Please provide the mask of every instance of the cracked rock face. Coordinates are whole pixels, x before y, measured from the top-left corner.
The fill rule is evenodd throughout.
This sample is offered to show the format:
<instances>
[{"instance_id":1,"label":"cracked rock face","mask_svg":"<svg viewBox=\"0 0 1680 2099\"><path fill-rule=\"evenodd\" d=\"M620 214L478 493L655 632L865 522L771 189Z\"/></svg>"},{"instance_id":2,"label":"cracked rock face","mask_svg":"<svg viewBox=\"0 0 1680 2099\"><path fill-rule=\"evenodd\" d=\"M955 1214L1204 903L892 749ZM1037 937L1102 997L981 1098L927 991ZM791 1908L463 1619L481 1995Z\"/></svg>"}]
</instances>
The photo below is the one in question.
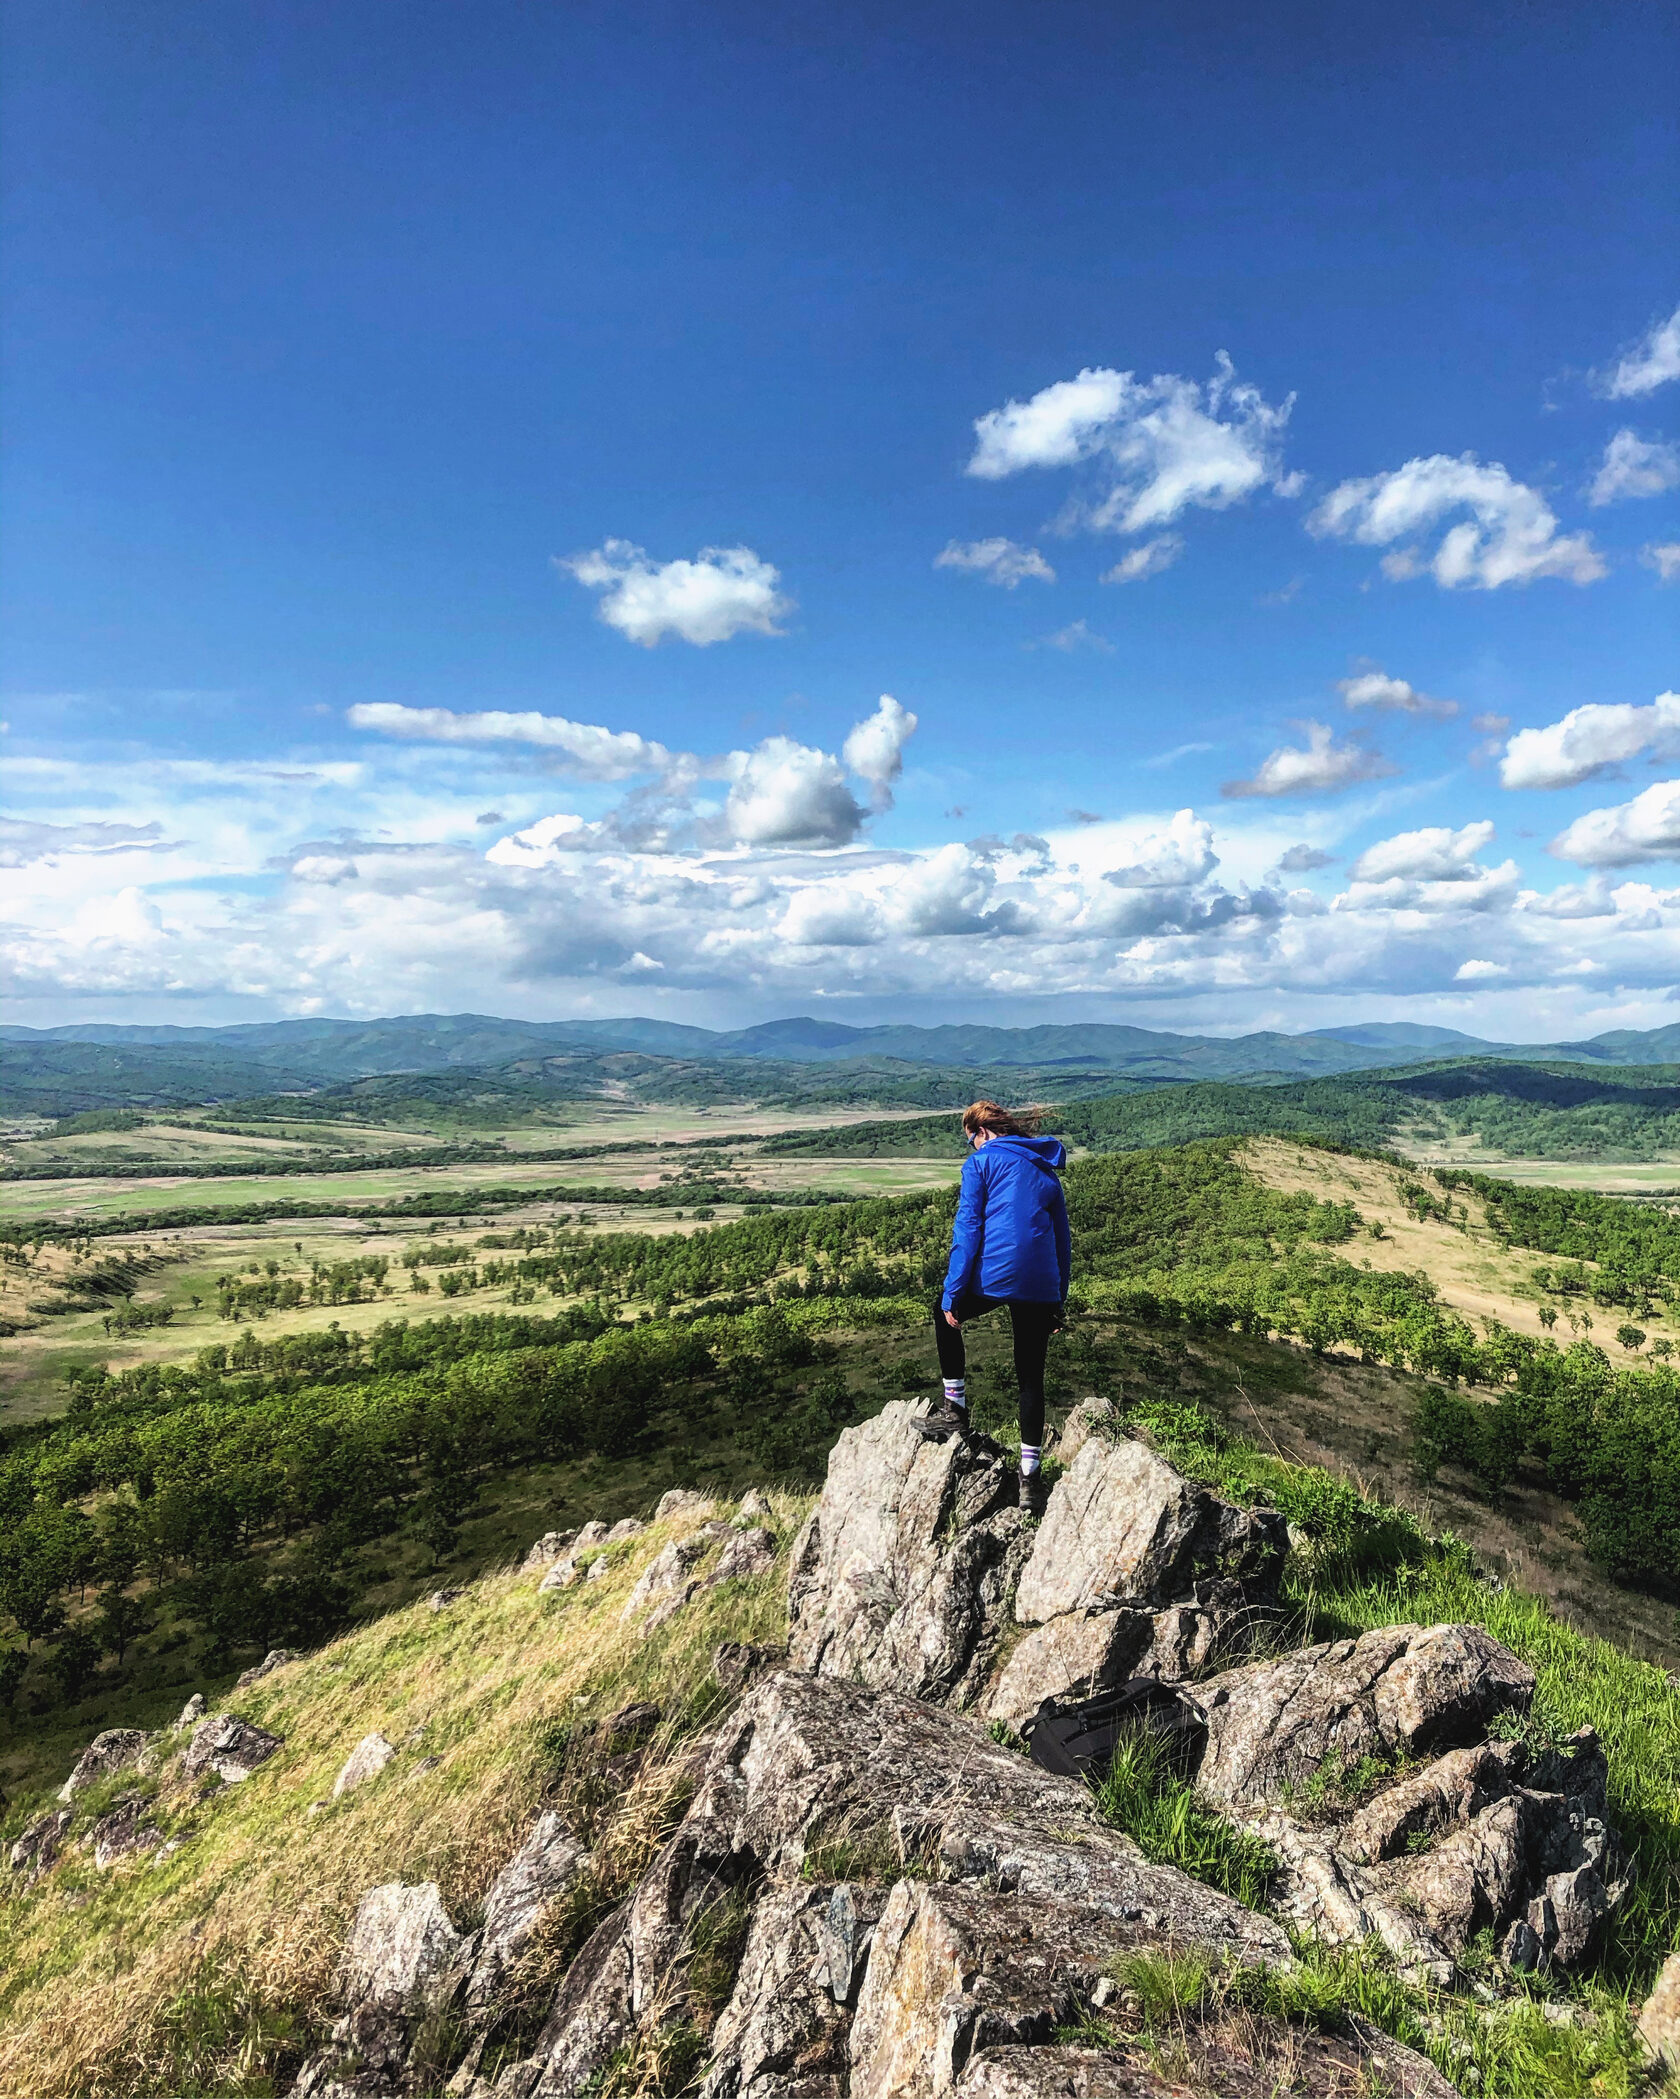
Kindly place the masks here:
<instances>
[{"instance_id":1,"label":"cracked rock face","mask_svg":"<svg viewBox=\"0 0 1680 2099\"><path fill-rule=\"evenodd\" d=\"M550 1904L568 1889L588 1863L588 1855L558 1814L551 1811L541 1814L521 1847L503 1869L487 1895L476 1955L465 1993L469 2014L492 2007L500 1984L526 1946Z\"/></svg>"},{"instance_id":2,"label":"cracked rock face","mask_svg":"<svg viewBox=\"0 0 1680 2099\"><path fill-rule=\"evenodd\" d=\"M54 1865L74 1818L73 1810L61 1808L42 1815L27 1825L12 1845L9 1856L12 1869L25 1877L26 1884L30 1884Z\"/></svg>"},{"instance_id":3,"label":"cracked rock face","mask_svg":"<svg viewBox=\"0 0 1680 2099\"><path fill-rule=\"evenodd\" d=\"M133 1794L121 1799L95 1824L91 1833L94 1864L98 1870L105 1871L122 1859L154 1850L164 1843L163 1831L145 1821L148 1803Z\"/></svg>"},{"instance_id":4,"label":"cracked rock face","mask_svg":"<svg viewBox=\"0 0 1680 2099\"><path fill-rule=\"evenodd\" d=\"M283 1746L284 1738L231 1714L213 1715L197 1724L181 1764L187 1777L213 1772L229 1784L241 1783Z\"/></svg>"},{"instance_id":5,"label":"cracked rock face","mask_svg":"<svg viewBox=\"0 0 1680 2099\"><path fill-rule=\"evenodd\" d=\"M57 1796L61 1803L69 1803L79 1792L105 1778L139 1763L149 1740L145 1732L137 1729L116 1729L102 1732L86 1747Z\"/></svg>"},{"instance_id":6,"label":"cracked rock face","mask_svg":"<svg viewBox=\"0 0 1680 2099\"><path fill-rule=\"evenodd\" d=\"M962 1704L984 1681L1006 1622L1008 1595L1031 1538L1022 1515L1008 1503L1014 1487L1004 1454L983 1439L925 1442L912 1424L928 1411L925 1403L890 1403L875 1419L843 1434L831 1455L824 1495L793 1549L789 1599L790 1657L796 1666L875 1688L893 1688L915 1697Z\"/></svg>"}]
</instances>

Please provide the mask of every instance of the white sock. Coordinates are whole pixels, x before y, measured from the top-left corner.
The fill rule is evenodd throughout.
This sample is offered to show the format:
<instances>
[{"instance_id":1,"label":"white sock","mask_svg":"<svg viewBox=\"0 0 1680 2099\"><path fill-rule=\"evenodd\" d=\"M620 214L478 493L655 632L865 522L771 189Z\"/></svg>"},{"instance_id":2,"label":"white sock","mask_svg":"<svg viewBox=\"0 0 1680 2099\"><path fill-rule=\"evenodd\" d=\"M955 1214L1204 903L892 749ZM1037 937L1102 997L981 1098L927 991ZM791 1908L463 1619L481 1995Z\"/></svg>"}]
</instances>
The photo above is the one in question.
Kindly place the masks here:
<instances>
[{"instance_id":1,"label":"white sock","mask_svg":"<svg viewBox=\"0 0 1680 2099\"><path fill-rule=\"evenodd\" d=\"M966 1382L963 1378L943 1380L944 1399L950 1404L966 1410Z\"/></svg>"},{"instance_id":2,"label":"white sock","mask_svg":"<svg viewBox=\"0 0 1680 2099\"><path fill-rule=\"evenodd\" d=\"M1020 1448L1020 1472L1022 1477L1030 1477L1037 1473L1040 1465L1041 1447L1022 1444Z\"/></svg>"}]
</instances>

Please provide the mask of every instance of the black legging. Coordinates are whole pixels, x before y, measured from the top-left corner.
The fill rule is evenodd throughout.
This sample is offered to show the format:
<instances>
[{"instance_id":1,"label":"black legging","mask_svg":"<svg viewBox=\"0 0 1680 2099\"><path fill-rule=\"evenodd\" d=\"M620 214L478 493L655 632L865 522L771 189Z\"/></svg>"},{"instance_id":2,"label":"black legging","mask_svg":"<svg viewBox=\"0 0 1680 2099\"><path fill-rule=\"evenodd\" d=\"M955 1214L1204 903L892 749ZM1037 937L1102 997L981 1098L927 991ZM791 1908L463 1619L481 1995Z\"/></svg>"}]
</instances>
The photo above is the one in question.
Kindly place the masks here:
<instances>
[{"instance_id":1,"label":"black legging","mask_svg":"<svg viewBox=\"0 0 1680 2099\"><path fill-rule=\"evenodd\" d=\"M1048 1340L1061 1319L1059 1304L999 1299L968 1292L959 1297L953 1307L959 1321L970 1319L1006 1304L1011 1320L1022 1444L1042 1447L1045 1418L1044 1382ZM961 1327L950 1325L940 1304L936 1303L933 1319L941 1378L954 1379L965 1377L966 1353Z\"/></svg>"}]
</instances>

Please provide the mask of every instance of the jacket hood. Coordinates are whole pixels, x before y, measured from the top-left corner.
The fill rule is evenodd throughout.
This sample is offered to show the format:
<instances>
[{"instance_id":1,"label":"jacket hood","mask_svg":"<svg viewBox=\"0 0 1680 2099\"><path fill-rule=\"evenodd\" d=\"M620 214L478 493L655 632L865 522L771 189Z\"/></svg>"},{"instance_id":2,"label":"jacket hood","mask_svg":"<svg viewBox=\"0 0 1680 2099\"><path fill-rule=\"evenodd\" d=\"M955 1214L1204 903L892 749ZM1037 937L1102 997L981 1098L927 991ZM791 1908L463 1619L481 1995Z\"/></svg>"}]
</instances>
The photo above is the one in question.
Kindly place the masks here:
<instances>
[{"instance_id":1,"label":"jacket hood","mask_svg":"<svg viewBox=\"0 0 1680 2099\"><path fill-rule=\"evenodd\" d=\"M1061 1140L1052 1136L1000 1136L993 1139L993 1143L1005 1144L1028 1153L1042 1166L1059 1171L1066 1164L1066 1150Z\"/></svg>"}]
</instances>

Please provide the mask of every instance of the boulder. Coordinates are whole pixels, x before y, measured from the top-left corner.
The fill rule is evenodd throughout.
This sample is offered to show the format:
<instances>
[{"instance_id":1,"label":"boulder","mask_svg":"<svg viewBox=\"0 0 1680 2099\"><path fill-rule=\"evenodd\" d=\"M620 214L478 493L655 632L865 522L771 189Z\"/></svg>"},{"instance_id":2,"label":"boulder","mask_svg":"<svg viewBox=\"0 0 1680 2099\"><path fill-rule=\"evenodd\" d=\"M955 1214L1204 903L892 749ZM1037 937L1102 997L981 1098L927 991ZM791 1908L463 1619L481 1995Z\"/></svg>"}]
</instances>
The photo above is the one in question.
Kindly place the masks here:
<instances>
[{"instance_id":1,"label":"boulder","mask_svg":"<svg viewBox=\"0 0 1680 2099\"><path fill-rule=\"evenodd\" d=\"M591 1557L604 1547L609 1537L608 1527L596 1520L582 1526L571 1538L566 1548L548 1565L548 1569L539 1585L539 1593L570 1587L582 1578ZM526 1566L533 1564L529 1555Z\"/></svg>"},{"instance_id":2,"label":"boulder","mask_svg":"<svg viewBox=\"0 0 1680 2099\"><path fill-rule=\"evenodd\" d=\"M1399 1625L1297 1651L1280 1659L1247 1664L1197 1684L1192 1695L1208 1721L1208 1748L1197 1776L1200 1789L1215 1806L1234 1808L1275 1802L1312 1779L1333 1756L1349 1772L1369 1756L1389 1762L1474 1743L1499 1712L1527 1710L1535 1687L1532 1671L1479 1627Z\"/></svg>"},{"instance_id":3,"label":"boulder","mask_svg":"<svg viewBox=\"0 0 1680 2099\"><path fill-rule=\"evenodd\" d=\"M661 1498L655 1509L653 1521L657 1523L691 1515L697 1517L710 1512L714 1505L712 1497L698 1491L678 1487L668 1490Z\"/></svg>"},{"instance_id":4,"label":"boulder","mask_svg":"<svg viewBox=\"0 0 1680 2099\"><path fill-rule=\"evenodd\" d=\"M621 1622L627 1622L682 1591L684 1601L694 1585L688 1581L689 1572L710 1549L711 1540L698 1534L668 1543L646 1567L630 1592L621 1614Z\"/></svg>"},{"instance_id":5,"label":"boulder","mask_svg":"<svg viewBox=\"0 0 1680 2099\"><path fill-rule=\"evenodd\" d=\"M571 1964L533 2051L536 2072L518 2099L575 2099L634 2031L636 2023L632 2000L632 1962L627 1930L627 1904L619 1907L597 1928Z\"/></svg>"},{"instance_id":6,"label":"boulder","mask_svg":"<svg viewBox=\"0 0 1680 2099\"><path fill-rule=\"evenodd\" d=\"M1251 1603L1273 1600L1286 1548L1286 1521L1278 1511L1240 1509L1183 1476L1147 1444L1132 1438L1090 1437L1081 1444L1069 1470L1053 1487L1016 1595L1015 1612L1021 1623L1037 1626L1065 1612L1124 1602L1157 1608L1192 1597L1199 1581L1238 1582Z\"/></svg>"},{"instance_id":7,"label":"boulder","mask_svg":"<svg viewBox=\"0 0 1680 2099\"><path fill-rule=\"evenodd\" d=\"M1032 1535L1012 1500L1015 1476L1002 1451L982 1438L926 1442L914 1427L927 1404L889 1403L875 1419L843 1433L831 1454L824 1494L793 1549L789 1597L790 1657L798 1668L920 1698L963 1704L981 1687L1004 1628L1008 1594Z\"/></svg>"},{"instance_id":8,"label":"boulder","mask_svg":"<svg viewBox=\"0 0 1680 2099\"><path fill-rule=\"evenodd\" d=\"M25 1827L13 1844L9 1854L11 1867L30 1883L51 1869L59 1854L65 1837L74 1819L73 1809L61 1808L39 1816Z\"/></svg>"},{"instance_id":9,"label":"boulder","mask_svg":"<svg viewBox=\"0 0 1680 2099\"><path fill-rule=\"evenodd\" d=\"M68 1803L80 1792L99 1781L139 1764L147 1746L148 1737L144 1731L135 1729L115 1729L99 1733L83 1752L57 1796L61 1803Z\"/></svg>"},{"instance_id":10,"label":"boulder","mask_svg":"<svg viewBox=\"0 0 1680 2099\"><path fill-rule=\"evenodd\" d=\"M1177 1683L1198 1675L1216 1660L1241 1651L1271 1616L1250 1607L1237 1584L1204 1584L1206 1601L1174 1605L1154 1613L1136 1605L1068 1611L1033 1629L1015 1646L983 1705L986 1716L1020 1732L1045 1699L1074 1700L1091 1696L1138 1675Z\"/></svg>"},{"instance_id":11,"label":"boulder","mask_svg":"<svg viewBox=\"0 0 1680 2099\"><path fill-rule=\"evenodd\" d=\"M766 1524L773 1520L774 1510L768 1498L760 1489L752 1488L743 1496L738 1504L732 1521L743 1526Z\"/></svg>"},{"instance_id":12,"label":"boulder","mask_svg":"<svg viewBox=\"0 0 1680 2099\"><path fill-rule=\"evenodd\" d=\"M154 1850L165 1842L163 1832L145 1819L149 1803L136 1795L128 1795L119 1800L108 1813L95 1823L91 1833L94 1863L98 1870L106 1870L123 1858Z\"/></svg>"},{"instance_id":13,"label":"boulder","mask_svg":"<svg viewBox=\"0 0 1680 2099\"><path fill-rule=\"evenodd\" d=\"M186 1702L174 1725L178 1729L194 1725L205 1715L207 1703L205 1696L202 1692L195 1692Z\"/></svg>"},{"instance_id":14,"label":"boulder","mask_svg":"<svg viewBox=\"0 0 1680 2099\"><path fill-rule=\"evenodd\" d=\"M735 1531L726 1543L715 1567L706 1578L705 1585L711 1587L733 1580L753 1579L769 1573L775 1565L776 1552L774 1534L763 1528L755 1527Z\"/></svg>"},{"instance_id":15,"label":"boulder","mask_svg":"<svg viewBox=\"0 0 1680 2099\"><path fill-rule=\"evenodd\" d=\"M196 1726L182 1761L182 1771L191 1778L213 1772L229 1785L242 1782L281 1748L285 1739L230 1713L207 1717Z\"/></svg>"},{"instance_id":16,"label":"boulder","mask_svg":"<svg viewBox=\"0 0 1680 2099\"><path fill-rule=\"evenodd\" d=\"M242 1673L236 1681L236 1690L246 1688L264 1678L278 1669L300 1658L300 1652L281 1648L270 1651L260 1663Z\"/></svg>"},{"instance_id":17,"label":"boulder","mask_svg":"<svg viewBox=\"0 0 1680 2099\"><path fill-rule=\"evenodd\" d=\"M380 1732L374 1731L363 1738L352 1752L337 1776L332 1791L332 1798L336 1799L353 1790L383 1770L397 1754L395 1747Z\"/></svg>"},{"instance_id":18,"label":"boulder","mask_svg":"<svg viewBox=\"0 0 1680 2099\"><path fill-rule=\"evenodd\" d=\"M1095 1434L1113 1438L1124 1433L1122 1416L1111 1400L1100 1397L1088 1397L1078 1402L1069 1412L1055 1448L1055 1457L1064 1468L1071 1466L1086 1442Z\"/></svg>"},{"instance_id":19,"label":"boulder","mask_svg":"<svg viewBox=\"0 0 1680 2099\"><path fill-rule=\"evenodd\" d=\"M631 1540L646 1530L648 1526L644 1518L627 1517L613 1524L605 1533L603 1544L609 1547Z\"/></svg>"},{"instance_id":20,"label":"boulder","mask_svg":"<svg viewBox=\"0 0 1680 2099\"><path fill-rule=\"evenodd\" d=\"M566 1556L579 1532L575 1529L555 1530L546 1533L532 1544L521 1564L520 1572L532 1572L544 1570Z\"/></svg>"},{"instance_id":21,"label":"boulder","mask_svg":"<svg viewBox=\"0 0 1680 2099\"><path fill-rule=\"evenodd\" d=\"M1668 1956L1642 2009L1637 2024L1638 2033L1649 2054L1671 2070L1680 2070L1680 1951Z\"/></svg>"},{"instance_id":22,"label":"boulder","mask_svg":"<svg viewBox=\"0 0 1680 2099\"><path fill-rule=\"evenodd\" d=\"M339 1964L337 1984L347 2008L364 2008L411 2016L435 2009L449 1998L458 1979L465 1944L448 1918L437 1883L414 1884L390 1883L367 1891L358 1904Z\"/></svg>"},{"instance_id":23,"label":"boulder","mask_svg":"<svg viewBox=\"0 0 1680 2099\"><path fill-rule=\"evenodd\" d=\"M796 2077L839 2078L846 2069L849 2014L866 1965L874 1928L886 1898L883 1890L844 1884L830 1888L800 1884L771 1892L757 1907L729 2004L718 2017L711 2039L711 2065L702 2089L703 2099L780 2099Z\"/></svg>"},{"instance_id":24,"label":"boulder","mask_svg":"<svg viewBox=\"0 0 1680 2099\"><path fill-rule=\"evenodd\" d=\"M473 1967L465 1990L469 2013L481 2014L491 2007L504 1977L525 1947L549 1905L569 1888L588 1863L588 1855L558 1814L548 1810L539 1817L524 1842L498 1876L488 1894Z\"/></svg>"}]
</instances>

